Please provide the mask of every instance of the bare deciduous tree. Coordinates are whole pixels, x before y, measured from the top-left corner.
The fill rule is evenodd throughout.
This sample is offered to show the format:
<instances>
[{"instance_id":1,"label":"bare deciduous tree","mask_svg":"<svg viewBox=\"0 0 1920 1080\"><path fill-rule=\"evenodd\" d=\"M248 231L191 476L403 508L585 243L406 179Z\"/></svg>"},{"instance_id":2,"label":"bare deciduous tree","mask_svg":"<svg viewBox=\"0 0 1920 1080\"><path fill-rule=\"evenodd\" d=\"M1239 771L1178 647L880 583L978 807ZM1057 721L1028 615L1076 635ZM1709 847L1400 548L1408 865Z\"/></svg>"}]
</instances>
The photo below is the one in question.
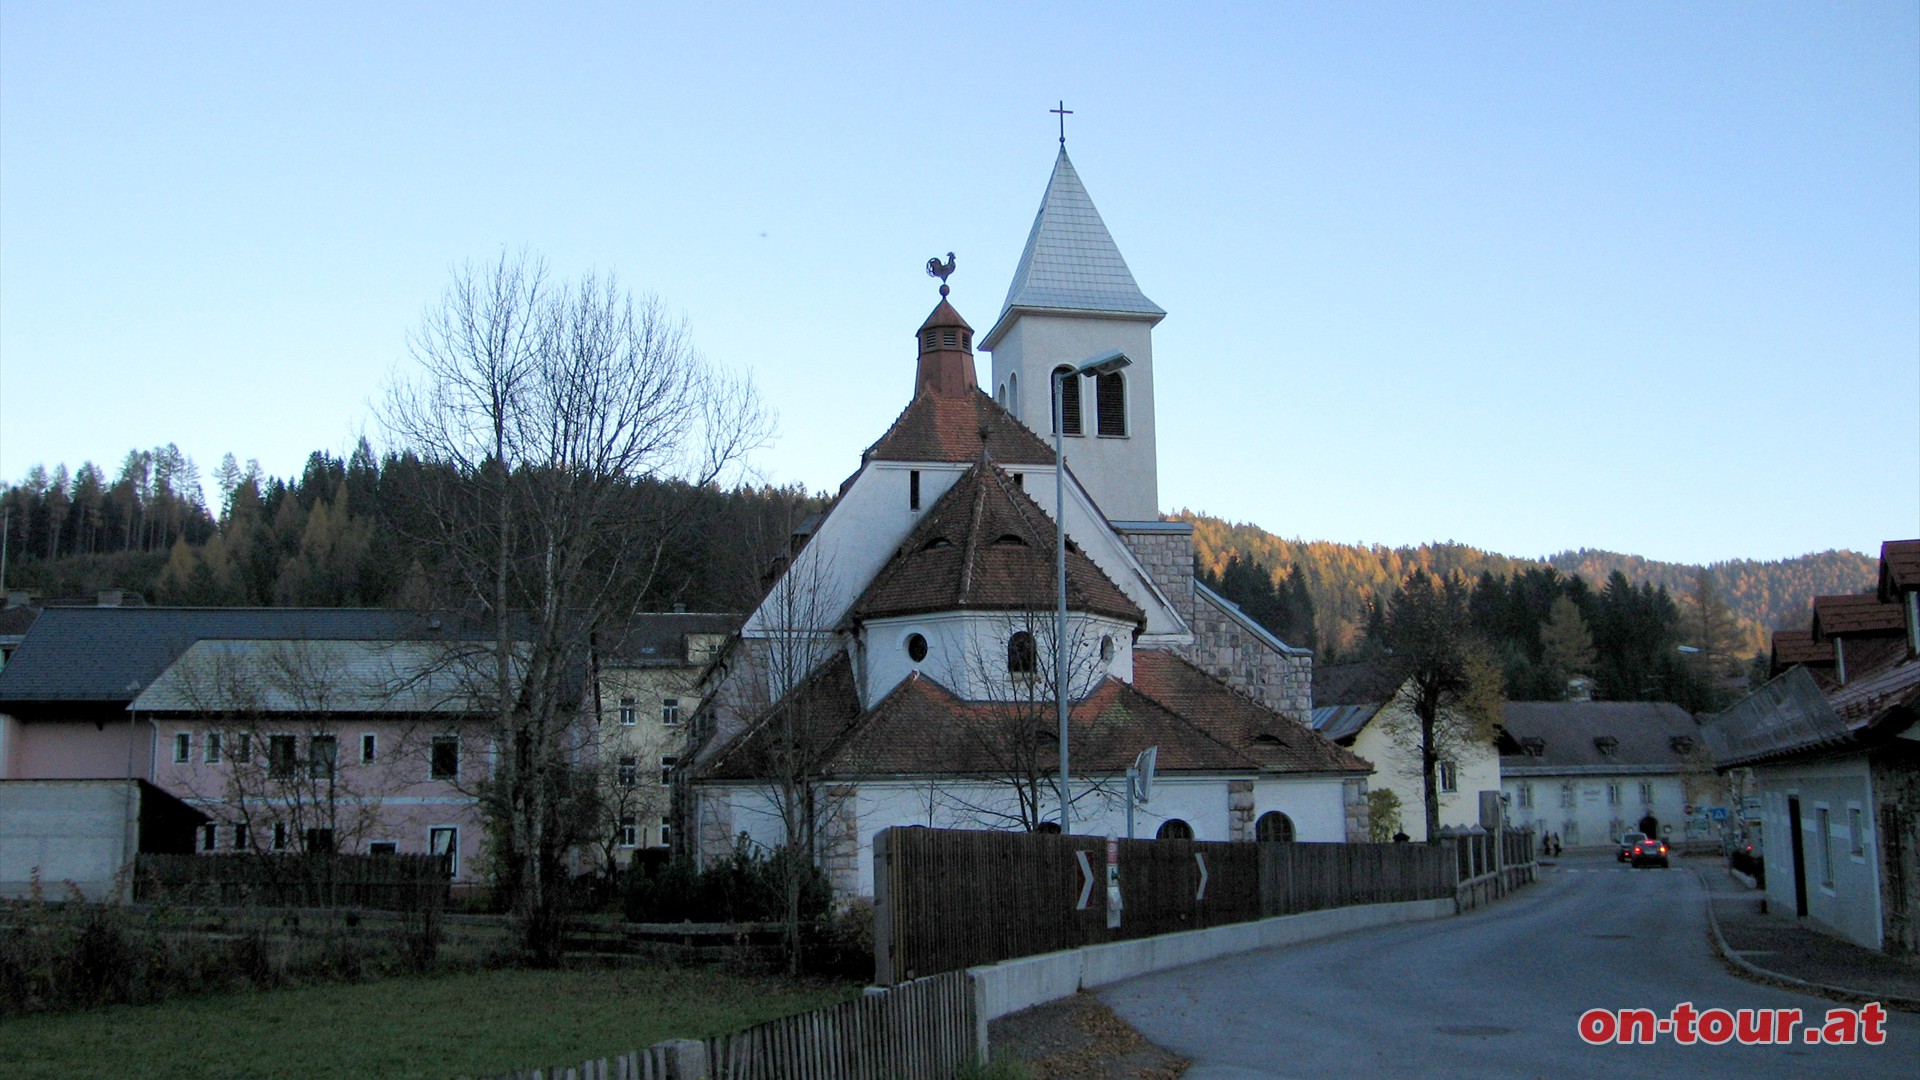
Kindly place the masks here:
<instances>
[{"instance_id":1,"label":"bare deciduous tree","mask_svg":"<svg viewBox=\"0 0 1920 1080\"><path fill-rule=\"evenodd\" d=\"M510 890L524 948L541 960L555 957L566 890L558 880L587 827L575 819L597 787L581 774L599 769L580 733L584 678L594 632L631 614L647 591L665 546L691 510L672 493L713 483L767 437L770 422L749 382L720 373L693 348L685 325L651 297L634 302L611 277L554 283L539 260L506 254L488 267L465 266L409 342L417 371L390 386L381 417L398 445L426 462L410 529L437 564L445 601L481 609L493 629L484 697L499 755L483 793L497 878Z\"/></svg>"}]
</instances>

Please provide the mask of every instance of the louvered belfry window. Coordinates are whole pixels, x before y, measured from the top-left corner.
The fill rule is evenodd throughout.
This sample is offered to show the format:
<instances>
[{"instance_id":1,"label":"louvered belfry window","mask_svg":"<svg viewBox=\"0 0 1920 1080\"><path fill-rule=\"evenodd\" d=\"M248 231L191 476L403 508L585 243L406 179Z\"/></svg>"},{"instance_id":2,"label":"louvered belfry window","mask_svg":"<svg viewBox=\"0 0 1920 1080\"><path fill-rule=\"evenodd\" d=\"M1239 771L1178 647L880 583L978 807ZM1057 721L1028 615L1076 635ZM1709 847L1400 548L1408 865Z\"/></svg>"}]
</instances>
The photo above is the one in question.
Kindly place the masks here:
<instances>
[{"instance_id":1,"label":"louvered belfry window","mask_svg":"<svg viewBox=\"0 0 1920 1080\"><path fill-rule=\"evenodd\" d=\"M1127 434L1126 425L1126 393L1124 375L1118 372L1098 376L1096 389L1097 419L1097 431L1100 436L1123 437Z\"/></svg>"},{"instance_id":2,"label":"louvered belfry window","mask_svg":"<svg viewBox=\"0 0 1920 1080\"><path fill-rule=\"evenodd\" d=\"M1062 434L1077 436L1083 434L1081 406L1080 379L1070 367L1063 366L1056 369L1055 375L1060 384L1058 403L1060 415L1056 416L1056 427ZM1063 414L1065 423L1060 422Z\"/></svg>"}]
</instances>

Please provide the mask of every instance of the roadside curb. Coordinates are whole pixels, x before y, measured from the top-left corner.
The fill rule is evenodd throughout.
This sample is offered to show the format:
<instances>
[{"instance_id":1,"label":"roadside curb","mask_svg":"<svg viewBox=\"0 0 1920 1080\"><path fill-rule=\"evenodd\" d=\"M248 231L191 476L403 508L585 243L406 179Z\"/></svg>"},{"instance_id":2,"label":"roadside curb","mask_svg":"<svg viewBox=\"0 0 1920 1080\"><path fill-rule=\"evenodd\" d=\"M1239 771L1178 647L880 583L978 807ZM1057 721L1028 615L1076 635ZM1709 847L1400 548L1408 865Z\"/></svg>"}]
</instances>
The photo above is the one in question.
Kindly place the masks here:
<instances>
[{"instance_id":1,"label":"roadside curb","mask_svg":"<svg viewBox=\"0 0 1920 1080\"><path fill-rule=\"evenodd\" d=\"M1723 963L1737 974L1756 982L1809 992L1819 996L1862 1004L1875 1001L1885 1007L1902 1011L1920 1013L1920 999L1871 993L1855 989L1805 980L1763 968L1747 960L1731 949L1720 927L1714 908L1712 890L1703 870L1695 866L1694 871L1703 885L1711 939Z\"/></svg>"}]
</instances>

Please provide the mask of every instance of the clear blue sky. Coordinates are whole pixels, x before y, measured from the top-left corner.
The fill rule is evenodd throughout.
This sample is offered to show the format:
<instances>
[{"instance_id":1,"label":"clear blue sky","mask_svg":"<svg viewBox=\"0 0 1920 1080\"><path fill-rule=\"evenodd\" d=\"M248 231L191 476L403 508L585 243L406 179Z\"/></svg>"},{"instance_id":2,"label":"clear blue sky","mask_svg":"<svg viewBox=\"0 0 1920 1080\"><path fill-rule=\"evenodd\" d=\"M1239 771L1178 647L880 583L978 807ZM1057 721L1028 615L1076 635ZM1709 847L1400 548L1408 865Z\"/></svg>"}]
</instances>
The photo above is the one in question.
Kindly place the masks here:
<instances>
[{"instance_id":1,"label":"clear blue sky","mask_svg":"<svg viewBox=\"0 0 1920 1080\"><path fill-rule=\"evenodd\" d=\"M936 299L924 260L956 250L955 304L981 330L995 317L1055 154L1053 101L1067 99L1069 150L1144 291L1171 313L1156 333L1162 500L1302 538L1399 544L1447 538L1518 556L1588 545L1684 561L1783 556L1920 534L1920 10L1913 4L832 5L65 5L0 3L0 477L91 458L112 472L127 449L176 442L209 473L227 450L289 476L314 449L344 452L371 423L368 407L456 262L526 246L565 274L608 268L686 313L709 356L751 370L780 414L780 442L756 462L766 478L827 489L846 475L911 392L913 330Z\"/></svg>"}]
</instances>

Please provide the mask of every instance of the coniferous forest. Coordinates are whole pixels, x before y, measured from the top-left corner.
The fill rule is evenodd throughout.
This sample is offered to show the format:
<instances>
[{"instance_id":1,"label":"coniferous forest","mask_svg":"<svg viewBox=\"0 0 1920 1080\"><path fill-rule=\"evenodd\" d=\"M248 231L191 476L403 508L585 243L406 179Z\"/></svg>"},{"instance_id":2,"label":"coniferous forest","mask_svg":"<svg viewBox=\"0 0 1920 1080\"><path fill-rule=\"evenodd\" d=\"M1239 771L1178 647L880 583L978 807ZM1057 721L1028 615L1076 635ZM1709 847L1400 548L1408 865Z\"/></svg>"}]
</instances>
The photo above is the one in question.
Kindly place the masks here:
<instances>
[{"instance_id":1,"label":"coniferous forest","mask_svg":"<svg viewBox=\"0 0 1920 1080\"><path fill-rule=\"evenodd\" d=\"M423 504L418 492L449 481L411 455L378 458L364 440L347 459L316 451L297 478L276 478L227 454L206 487L219 506L208 506L198 468L174 446L129 453L112 479L91 461L76 469L36 467L0 495L6 523L6 587L47 598L85 598L104 588L133 590L155 605L417 607L446 602L437 546L416 540L429 531L409 517ZM630 484L637 511L676 521L638 610L741 611L755 598L770 560L779 556L793 526L825 504L797 488L747 487L724 490L637 479Z\"/></svg>"},{"instance_id":2,"label":"coniferous forest","mask_svg":"<svg viewBox=\"0 0 1920 1080\"><path fill-rule=\"evenodd\" d=\"M1196 562L1202 579L1284 640L1315 648L1320 663L1363 659L1380 651L1382 608L1409 574L1421 570L1466 590L1474 629L1492 648L1503 669L1505 695L1512 700L1550 700L1565 696L1570 679L1585 676L1595 697L1607 700L1670 700L1696 710L1720 707L1756 674L1772 629L1805 627L1814 596L1864 592L1875 586L1876 560L1854 552L1832 551L1779 561L1735 560L1702 567L1660 562L1604 551L1578 550L1536 560L1514 558L1452 543L1397 548L1285 540L1259 528L1184 511L1174 516L1193 524Z\"/></svg>"},{"instance_id":3,"label":"coniferous forest","mask_svg":"<svg viewBox=\"0 0 1920 1080\"><path fill-rule=\"evenodd\" d=\"M1315 649L1322 664L1362 658L1377 650L1379 611L1408 574L1419 569L1469 588L1475 628L1499 654L1510 699L1559 697L1571 677L1586 676L1599 698L1675 700L1705 708L1753 664L1771 629L1804 625L1814 595L1865 591L1874 584L1875 563L1866 555L1836 550L1779 561L1737 560L1701 568L1594 550L1570 551L1539 560L1513 558L1450 542L1401 548L1285 540L1259 528L1184 511L1175 516L1192 524L1200 577L1284 640ZM0 494L6 534L6 585L48 598L84 597L101 588L131 589L157 605L414 606L437 601L434 547L412 541L421 531L406 519L429 467L409 456L377 457L364 441L346 459L314 452L299 477L274 478L228 454L209 478L173 445L128 453L112 474L89 461L76 469L35 467ZM756 599L763 576L793 526L828 500L793 487L688 488L658 481L635 481L636 497L681 508L642 609L743 610Z\"/></svg>"}]
</instances>

